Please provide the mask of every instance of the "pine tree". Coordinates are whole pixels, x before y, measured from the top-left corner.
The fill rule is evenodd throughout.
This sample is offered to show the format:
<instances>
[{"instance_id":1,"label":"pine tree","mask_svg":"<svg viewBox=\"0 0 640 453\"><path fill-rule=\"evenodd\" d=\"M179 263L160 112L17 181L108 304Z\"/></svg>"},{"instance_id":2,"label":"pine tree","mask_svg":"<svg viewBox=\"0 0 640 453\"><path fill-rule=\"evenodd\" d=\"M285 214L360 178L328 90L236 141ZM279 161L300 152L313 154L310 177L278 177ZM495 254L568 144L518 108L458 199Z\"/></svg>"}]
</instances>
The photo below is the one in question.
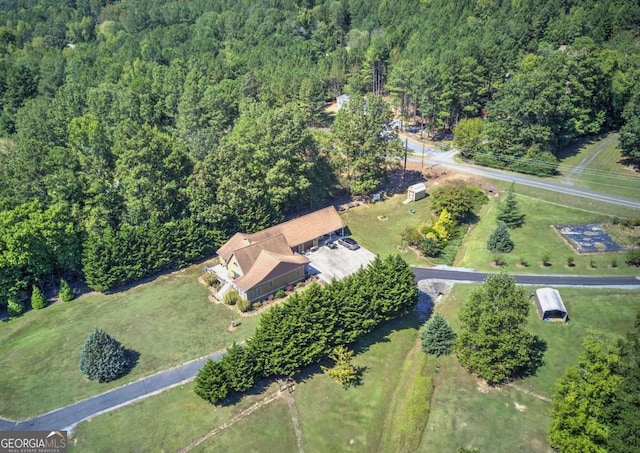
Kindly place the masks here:
<instances>
[{"instance_id":1,"label":"pine tree","mask_svg":"<svg viewBox=\"0 0 640 453\"><path fill-rule=\"evenodd\" d=\"M329 357L335 361L335 365L331 368L323 366L321 367L324 372L333 378L344 387L351 385L357 380L358 372L351 362L354 352L342 345L335 348Z\"/></svg>"},{"instance_id":2,"label":"pine tree","mask_svg":"<svg viewBox=\"0 0 640 453\"><path fill-rule=\"evenodd\" d=\"M67 282L63 279L61 279L60 283L59 296L60 300L64 302L68 302L74 299L74 293L72 289Z\"/></svg>"},{"instance_id":3,"label":"pine tree","mask_svg":"<svg viewBox=\"0 0 640 453\"><path fill-rule=\"evenodd\" d=\"M513 241L511 240L507 226L504 222L499 222L497 227L491 235L488 240L487 245L488 250L493 253L508 253L512 251L514 247Z\"/></svg>"},{"instance_id":4,"label":"pine tree","mask_svg":"<svg viewBox=\"0 0 640 453\"><path fill-rule=\"evenodd\" d=\"M46 307L48 302L46 297L43 294L39 287L34 285L32 289L31 303L32 309L41 309Z\"/></svg>"},{"instance_id":5,"label":"pine tree","mask_svg":"<svg viewBox=\"0 0 640 453\"><path fill-rule=\"evenodd\" d=\"M122 345L114 338L109 335L101 329L97 329L89 335L82 350L80 360L80 369L88 378L102 383L111 381L121 376L127 369L129 364L127 355Z\"/></svg>"},{"instance_id":6,"label":"pine tree","mask_svg":"<svg viewBox=\"0 0 640 453\"><path fill-rule=\"evenodd\" d=\"M425 353L437 356L446 355L450 354L451 352L456 335L454 331L447 322L440 312L436 312L425 324L420 334L422 349Z\"/></svg>"},{"instance_id":7,"label":"pine tree","mask_svg":"<svg viewBox=\"0 0 640 453\"><path fill-rule=\"evenodd\" d=\"M503 203L498 206L498 211L497 220L505 223L510 228L516 228L522 226L525 215L520 213L515 196L514 189L514 184L512 183L506 196Z\"/></svg>"},{"instance_id":8,"label":"pine tree","mask_svg":"<svg viewBox=\"0 0 640 453\"><path fill-rule=\"evenodd\" d=\"M202 368L198 372L195 381L194 392L199 396L210 403L215 404L224 399L229 394L229 385L225 371L221 363L217 361L208 360Z\"/></svg>"},{"instance_id":9,"label":"pine tree","mask_svg":"<svg viewBox=\"0 0 640 453\"><path fill-rule=\"evenodd\" d=\"M229 389L238 392L246 391L254 385L256 378L256 361L253 355L253 350L244 346L240 346L234 343L227 351L220 361L222 368L224 369Z\"/></svg>"}]
</instances>

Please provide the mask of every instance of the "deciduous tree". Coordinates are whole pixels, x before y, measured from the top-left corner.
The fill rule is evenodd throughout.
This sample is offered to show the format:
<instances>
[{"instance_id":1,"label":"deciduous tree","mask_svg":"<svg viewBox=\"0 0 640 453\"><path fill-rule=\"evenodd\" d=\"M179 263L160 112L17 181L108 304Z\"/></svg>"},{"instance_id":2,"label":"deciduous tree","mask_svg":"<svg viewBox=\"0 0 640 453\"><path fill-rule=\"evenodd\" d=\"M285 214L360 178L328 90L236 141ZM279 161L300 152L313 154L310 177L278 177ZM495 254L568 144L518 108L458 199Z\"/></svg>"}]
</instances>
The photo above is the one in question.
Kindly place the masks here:
<instances>
[{"instance_id":1,"label":"deciduous tree","mask_svg":"<svg viewBox=\"0 0 640 453\"><path fill-rule=\"evenodd\" d=\"M609 430L606 409L614 400L623 379L614 372L620 360L618 351L603 334L595 331L589 331L583 341L583 350L579 358L578 365L569 367L563 376L556 381L553 394L553 404L551 412L551 422L548 429L548 439L551 446L560 451L573 451L606 453Z\"/></svg>"},{"instance_id":2,"label":"deciduous tree","mask_svg":"<svg viewBox=\"0 0 640 453\"><path fill-rule=\"evenodd\" d=\"M460 310L461 329L458 333L454 349L461 365L484 379L490 384L499 384L517 377L518 373L528 369L531 364L531 354L534 337L526 328L529 305L523 288L516 286L514 278L505 274L488 275L484 284L473 292Z\"/></svg>"}]
</instances>

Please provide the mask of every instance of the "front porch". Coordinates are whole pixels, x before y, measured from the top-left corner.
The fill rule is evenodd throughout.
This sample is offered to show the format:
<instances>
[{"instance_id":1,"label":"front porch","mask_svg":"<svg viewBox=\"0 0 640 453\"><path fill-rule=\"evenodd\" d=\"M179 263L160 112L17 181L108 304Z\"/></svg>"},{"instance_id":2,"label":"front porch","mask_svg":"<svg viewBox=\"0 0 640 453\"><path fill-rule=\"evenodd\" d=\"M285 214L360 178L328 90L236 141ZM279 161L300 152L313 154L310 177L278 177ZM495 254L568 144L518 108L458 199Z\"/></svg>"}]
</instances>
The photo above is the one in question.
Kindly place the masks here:
<instances>
[{"instance_id":1,"label":"front porch","mask_svg":"<svg viewBox=\"0 0 640 453\"><path fill-rule=\"evenodd\" d=\"M221 301L223 300L225 294L236 287L233 284L232 279L229 275L226 268L222 264L217 264L211 267L204 266L204 271L215 275L220 284L212 294L217 299Z\"/></svg>"}]
</instances>

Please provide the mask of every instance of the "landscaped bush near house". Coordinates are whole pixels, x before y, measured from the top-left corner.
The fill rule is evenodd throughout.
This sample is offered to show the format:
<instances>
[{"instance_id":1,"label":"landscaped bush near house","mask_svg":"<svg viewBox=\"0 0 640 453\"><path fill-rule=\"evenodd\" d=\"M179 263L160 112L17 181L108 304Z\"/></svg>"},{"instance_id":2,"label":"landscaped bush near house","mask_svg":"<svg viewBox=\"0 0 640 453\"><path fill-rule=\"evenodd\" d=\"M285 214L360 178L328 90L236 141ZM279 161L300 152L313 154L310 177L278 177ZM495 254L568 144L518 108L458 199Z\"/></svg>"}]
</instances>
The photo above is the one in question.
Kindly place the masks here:
<instances>
[{"instance_id":1,"label":"landscaped bush near house","mask_svg":"<svg viewBox=\"0 0 640 453\"><path fill-rule=\"evenodd\" d=\"M236 305L239 301L243 299L240 295L237 290L234 289L229 291L225 294L223 298L223 302L228 305Z\"/></svg>"},{"instance_id":2,"label":"landscaped bush near house","mask_svg":"<svg viewBox=\"0 0 640 453\"><path fill-rule=\"evenodd\" d=\"M275 296L276 299L285 297L285 295L286 295L284 290L280 289L281 290L276 291Z\"/></svg>"},{"instance_id":3,"label":"landscaped bush near house","mask_svg":"<svg viewBox=\"0 0 640 453\"><path fill-rule=\"evenodd\" d=\"M392 319L414 308L418 293L412 270L400 256L392 255L382 259L378 257L369 267L339 281L323 286L312 284L305 290L294 294L281 304L276 305L264 313L252 337L247 341L246 352L243 360L255 360L254 372L265 377L274 375L293 376L305 366L319 361L330 353L337 346L349 344L362 335L369 332L382 322ZM215 404L225 398L232 384L222 367L208 363L199 372L196 378L195 393Z\"/></svg>"},{"instance_id":4,"label":"landscaped bush near house","mask_svg":"<svg viewBox=\"0 0 640 453\"><path fill-rule=\"evenodd\" d=\"M238 309L242 312L247 312L250 308L250 304L248 300L239 296L239 298L236 302L236 305Z\"/></svg>"},{"instance_id":5,"label":"landscaped bush near house","mask_svg":"<svg viewBox=\"0 0 640 453\"><path fill-rule=\"evenodd\" d=\"M214 273L206 272L203 276L202 274L202 278L203 282L209 286L215 286L218 282L218 280Z\"/></svg>"},{"instance_id":6,"label":"landscaped bush near house","mask_svg":"<svg viewBox=\"0 0 640 453\"><path fill-rule=\"evenodd\" d=\"M492 260L495 265L500 267L505 265L507 263L506 262L502 254L497 253L492 256Z\"/></svg>"}]
</instances>

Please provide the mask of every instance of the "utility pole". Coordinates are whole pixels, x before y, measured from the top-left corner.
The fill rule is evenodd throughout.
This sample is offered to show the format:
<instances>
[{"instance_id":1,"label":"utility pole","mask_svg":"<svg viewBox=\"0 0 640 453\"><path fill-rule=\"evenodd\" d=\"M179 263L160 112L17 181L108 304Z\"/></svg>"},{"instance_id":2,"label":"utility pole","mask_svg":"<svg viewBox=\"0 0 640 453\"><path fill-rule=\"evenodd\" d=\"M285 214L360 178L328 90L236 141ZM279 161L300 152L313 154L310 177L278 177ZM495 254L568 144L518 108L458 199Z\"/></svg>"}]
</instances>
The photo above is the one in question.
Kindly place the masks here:
<instances>
[{"instance_id":1,"label":"utility pole","mask_svg":"<svg viewBox=\"0 0 640 453\"><path fill-rule=\"evenodd\" d=\"M405 146L404 161L404 165L402 177L402 183L404 186L405 181L405 177L407 164L407 158L408 142L408 138L405 138Z\"/></svg>"}]
</instances>

